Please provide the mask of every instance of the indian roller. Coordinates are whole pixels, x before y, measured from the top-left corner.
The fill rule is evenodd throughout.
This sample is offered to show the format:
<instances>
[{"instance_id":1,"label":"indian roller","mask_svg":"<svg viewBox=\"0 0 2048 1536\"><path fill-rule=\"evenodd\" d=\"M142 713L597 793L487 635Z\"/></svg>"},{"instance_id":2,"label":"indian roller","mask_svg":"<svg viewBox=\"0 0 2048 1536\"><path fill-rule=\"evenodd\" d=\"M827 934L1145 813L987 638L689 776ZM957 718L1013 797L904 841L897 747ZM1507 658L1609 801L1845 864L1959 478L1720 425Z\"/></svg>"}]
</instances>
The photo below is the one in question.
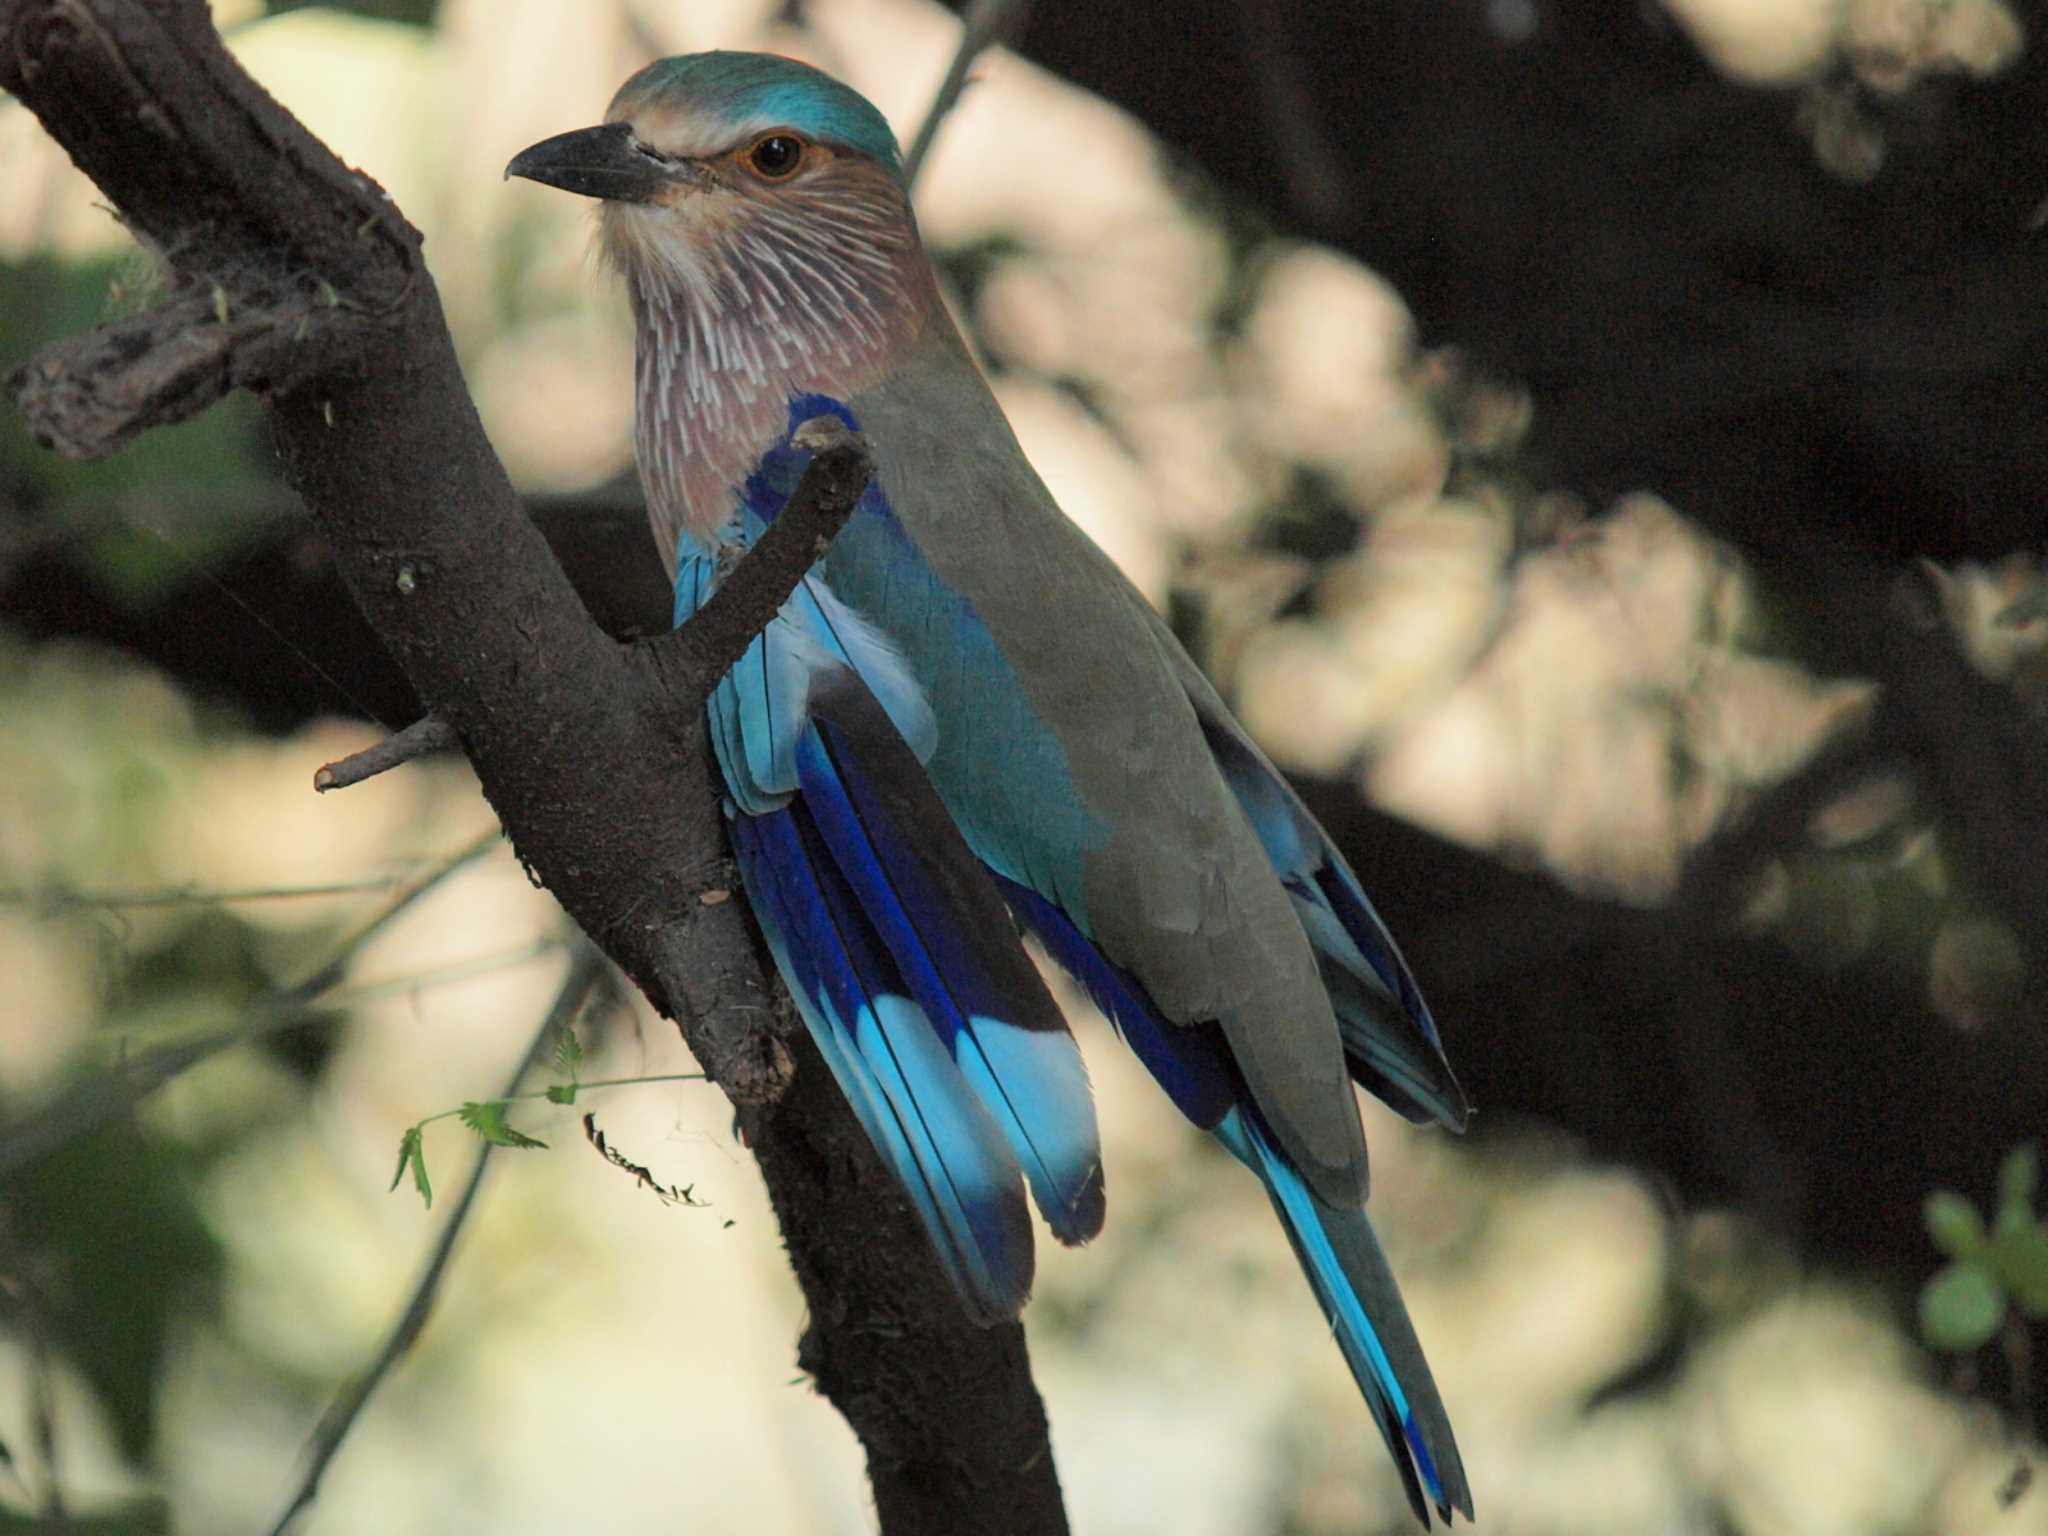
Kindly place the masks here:
<instances>
[{"instance_id":1,"label":"indian roller","mask_svg":"<svg viewBox=\"0 0 2048 1536\"><path fill-rule=\"evenodd\" d=\"M1369 1170L1354 1081L1412 1120L1463 1128L1469 1111L1416 982L1350 867L1142 596L1059 508L1031 467L942 302L891 129L870 102L824 73L779 56L715 51L654 62L621 87L601 125L548 138L514 158L507 172L599 200L601 253L623 279L636 323L636 458L682 624L784 506L809 458L803 424L827 416L866 436L876 473L845 528L717 689L707 709L744 891L818 1051L920 1220L968 1315L987 1324L1017 1315L1035 1263L1026 1193L1062 1243L1089 1241L1105 1220L1104 1182L1091 1089L1075 1040L1021 939L1028 934L1089 994L1177 1107L1259 1177L1391 1452L1418 1520L1473 1511L1447 1414L1365 1209Z\"/></svg>"}]
</instances>

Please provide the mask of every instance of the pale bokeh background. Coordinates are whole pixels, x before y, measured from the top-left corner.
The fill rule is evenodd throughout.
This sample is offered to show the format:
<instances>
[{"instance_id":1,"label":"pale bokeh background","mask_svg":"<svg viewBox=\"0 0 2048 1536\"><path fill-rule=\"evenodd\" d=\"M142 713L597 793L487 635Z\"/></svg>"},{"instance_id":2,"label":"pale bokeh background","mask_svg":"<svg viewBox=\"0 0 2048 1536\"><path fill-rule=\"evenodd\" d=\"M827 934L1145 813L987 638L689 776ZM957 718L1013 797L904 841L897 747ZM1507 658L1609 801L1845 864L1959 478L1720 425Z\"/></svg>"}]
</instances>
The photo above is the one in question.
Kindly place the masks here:
<instances>
[{"instance_id":1,"label":"pale bokeh background","mask_svg":"<svg viewBox=\"0 0 2048 1536\"><path fill-rule=\"evenodd\" d=\"M1668 897L1686 854L1768 785L1868 719L1870 689L1775 654L1740 565L1651 495L1600 512L1449 482L1454 452L1513 443L1532 402L1414 348L1400 296L1333 251L1232 230L1131 120L1009 56L994 55L939 140L918 206L1025 446L1065 505L1159 603L1178 585L1205 597L1211 664L1284 766L1354 778L1382 807L1449 837L1635 903ZM1807 1274L1737 1215L1676 1209L1641 1177L1530 1126L1471 1150L1369 1108L1374 1206L1465 1448L1484 1532L2048 1532L2048 1499L1996 1502L2016 1454L1991 1410L1946 1393L1882 1296ZM303 1530L857 1533L871 1525L857 1447L792 1364L800 1310L756 1176L714 1091L667 1083L514 1116L553 1151L501 1154L428 1334L370 1407ZM427 1131L440 1202L385 1191L401 1131L421 1117L497 1090L565 970L560 915L501 848L420 905L355 957L331 1057L310 1092L271 1057L237 1050L177 1080L142 1110L153 1144L182 1149L225 1276L219 1312L180 1317L154 1398L154 1460L132 1461L79 1370L56 1363L59 1472L72 1509L157 1491L191 1532L267 1530L328 1395L377 1349L474 1146L451 1121ZM231 941L263 979L288 984L390 895L491 825L466 770L437 762L316 800L310 773L374 734L339 720L271 741L131 664L79 647L30 647L0 632L0 976L0 1094L26 1106L88 1062L239 1018L246 994L162 977L164 956ZM804 55L865 90L909 138L957 42L957 24L924 0L818 0L801 34L749 0L446 0L432 29L224 1L215 8L251 71L346 159L378 178L419 227L489 432L523 489L568 493L629 473L631 337L621 298L591 260L588 205L501 174L519 147L598 117L618 81L656 54L749 45ZM1082 1025L1108 1142L1111 1228L1085 1252L1045 1246L1028 1326L1076 1530L1087 1536L1400 1529L1400 1489L1256 1186L1182 1125L1096 1019ZM0 108L0 259L105 257L126 237L25 111ZM1795 80L1884 20L1877 6L1669 3L1711 57L1745 78ZM1997 1001L1999 933L1947 897L1938 845L1905 837L1896 870L1927 892L1922 940L1979 956L1949 993L1959 1014ZM1947 572L1948 614L1992 676L2033 675L2045 626L1994 626L2032 570ZM0 1328L0 1436L16 1459L0 1508L27 1508L42 1488L23 1328ZM1307 484L1365 530L1353 553L1319 567L1251 541ZM584 1077L690 1070L672 1028L644 1014L607 1029ZM2020 44L2008 11L1983 2L1922 41L1988 71ZM62 905L53 894L335 886L344 894L144 907ZM625 1152L706 1204L666 1207L579 1146L584 1106ZM1648 1361L1682 1311L1705 1339L1641 1392L1599 1392ZM1754 921L1795 929L1800 866L1760 883ZM1904 790L1842 809L1856 837L1912 817ZM180 540L178 513L131 493L123 516Z\"/></svg>"}]
</instances>

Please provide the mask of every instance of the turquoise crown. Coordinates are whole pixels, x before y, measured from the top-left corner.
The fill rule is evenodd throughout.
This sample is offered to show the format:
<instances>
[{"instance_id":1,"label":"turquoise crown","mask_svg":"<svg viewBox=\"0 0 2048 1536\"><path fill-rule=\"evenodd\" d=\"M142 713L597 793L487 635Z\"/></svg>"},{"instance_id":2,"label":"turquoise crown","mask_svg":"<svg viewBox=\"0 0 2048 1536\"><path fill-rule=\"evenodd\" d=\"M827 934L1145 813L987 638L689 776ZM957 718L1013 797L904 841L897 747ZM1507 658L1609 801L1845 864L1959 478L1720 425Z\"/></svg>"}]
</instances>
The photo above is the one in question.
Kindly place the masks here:
<instances>
[{"instance_id":1,"label":"turquoise crown","mask_svg":"<svg viewBox=\"0 0 2048 1536\"><path fill-rule=\"evenodd\" d=\"M767 120L818 141L852 148L900 175L900 156L895 136L879 111L856 91L812 66L776 55L730 51L713 51L664 59L645 67L622 86L612 105L611 117L631 116L631 108L685 96L697 104L716 103L736 121Z\"/></svg>"}]
</instances>

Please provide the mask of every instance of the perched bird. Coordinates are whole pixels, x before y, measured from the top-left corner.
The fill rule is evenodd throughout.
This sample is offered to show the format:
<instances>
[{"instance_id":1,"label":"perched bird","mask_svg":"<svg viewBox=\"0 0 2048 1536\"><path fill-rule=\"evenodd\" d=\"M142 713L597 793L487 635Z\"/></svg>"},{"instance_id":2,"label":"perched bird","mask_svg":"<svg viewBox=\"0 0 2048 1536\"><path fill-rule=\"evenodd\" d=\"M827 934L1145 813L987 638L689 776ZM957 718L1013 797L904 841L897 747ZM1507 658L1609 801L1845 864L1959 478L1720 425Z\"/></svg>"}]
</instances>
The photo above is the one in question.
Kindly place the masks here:
<instances>
[{"instance_id":1,"label":"perched bird","mask_svg":"<svg viewBox=\"0 0 2048 1536\"><path fill-rule=\"evenodd\" d=\"M625 82L600 126L552 137L515 157L507 172L600 200L603 255L623 277L637 324L637 458L681 624L784 505L809 458L800 425L825 415L866 436L877 472L847 526L714 694L709 723L747 897L822 1056L914 1208L970 1315L986 1323L1016 1315L1034 1266L1025 1189L1059 1240L1084 1243L1101 1229L1106 1204L1092 1096L1077 1045L1019 938L1030 933L1093 998L1175 1104L1261 1179L1394 1458L1418 1518L1473 1509L1447 1414L1366 1214L1367 1158L1354 1080L1409 1118L1462 1128L1469 1110L1411 974L1348 865L1139 593L1061 511L1030 466L941 301L890 127L865 98L813 68L780 57L715 51L656 62Z\"/></svg>"}]
</instances>

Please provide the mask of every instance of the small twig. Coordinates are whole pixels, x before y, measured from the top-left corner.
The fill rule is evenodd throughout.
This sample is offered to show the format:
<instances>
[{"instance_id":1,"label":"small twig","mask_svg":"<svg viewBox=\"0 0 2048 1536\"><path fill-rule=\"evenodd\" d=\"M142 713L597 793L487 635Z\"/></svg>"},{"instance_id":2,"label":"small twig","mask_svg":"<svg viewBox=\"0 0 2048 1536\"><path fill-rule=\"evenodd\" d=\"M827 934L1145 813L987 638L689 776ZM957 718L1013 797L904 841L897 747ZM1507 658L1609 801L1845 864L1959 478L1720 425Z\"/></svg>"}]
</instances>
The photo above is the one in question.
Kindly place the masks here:
<instances>
[{"instance_id":1,"label":"small twig","mask_svg":"<svg viewBox=\"0 0 2048 1536\"><path fill-rule=\"evenodd\" d=\"M707 1203L694 1198L693 1186L662 1185L648 1167L634 1160L610 1143L604 1131L598 1126L593 1111L582 1116L582 1127L587 1141L609 1164L633 1177L637 1185L656 1195L665 1204L701 1208Z\"/></svg>"},{"instance_id":2,"label":"small twig","mask_svg":"<svg viewBox=\"0 0 2048 1536\"><path fill-rule=\"evenodd\" d=\"M639 650L660 669L674 664L700 683L705 693L735 665L851 516L873 475L873 459L864 439L828 416L803 422L791 439L797 447L811 449L814 455L793 495L768 529L687 623L672 632L641 642Z\"/></svg>"},{"instance_id":3,"label":"small twig","mask_svg":"<svg viewBox=\"0 0 2048 1536\"><path fill-rule=\"evenodd\" d=\"M435 715L429 714L370 747L319 767L314 776L314 789L320 793L348 787L426 755L459 747L459 739L453 727Z\"/></svg>"},{"instance_id":4,"label":"small twig","mask_svg":"<svg viewBox=\"0 0 2048 1536\"><path fill-rule=\"evenodd\" d=\"M239 387L282 391L337 367L364 326L363 318L318 296L232 296L217 286L209 291L188 293L146 311L51 344L8 376L5 383L40 444L79 461L105 457L151 427L176 423L201 412Z\"/></svg>"},{"instance_id":5,"label":"small twig","mask_svg":"<svg viewBox=\"0 0 2048 1536\"><path fill-rule=\"evenodd\" d=\"M372 1395L417 1340L430 1315L458 1239L476 1199L495 1148L487 1141L480 1146L465 1186L449 1214L414 1285L409 1302L368 1369L338 1394L308 1442L308 1467L292 1499L272 1529L271 1536L282 1536L299 1514L314 1502L323 1476ZM507 1081L502 1098L515 1095L524 1076L560 1032L568 1028L607 973L608 961L585 939L574 944L572 965L543 1021Z\"/></svg>"},{"instance_id":6,"label":"small twig","mask_svg":"<svg viewBox=\"0 0 2048 1536\"><path fill-rule=\"evenodd\" d=\"M963 35L943 81L905 157L905 180L914 185L944 117L953 109L965 89L972 64L986 48L1019 32L1030 9L1031 0L975 0L965 15Z\"/></svg>"}]
</instances>

